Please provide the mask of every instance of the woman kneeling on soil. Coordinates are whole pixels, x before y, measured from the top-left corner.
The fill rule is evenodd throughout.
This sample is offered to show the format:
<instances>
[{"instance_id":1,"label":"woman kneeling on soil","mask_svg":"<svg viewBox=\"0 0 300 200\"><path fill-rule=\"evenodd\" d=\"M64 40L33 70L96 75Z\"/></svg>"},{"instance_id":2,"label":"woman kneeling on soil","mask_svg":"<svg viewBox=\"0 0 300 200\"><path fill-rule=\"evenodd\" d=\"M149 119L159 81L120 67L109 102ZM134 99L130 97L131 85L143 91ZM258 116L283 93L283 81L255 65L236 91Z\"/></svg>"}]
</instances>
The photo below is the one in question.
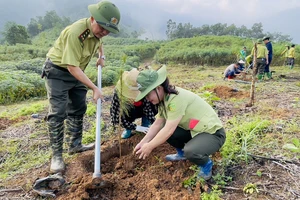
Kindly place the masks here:
<instances>
[{"instance_id":1,"label":"woman kneeling on soil","mask_svg":"<svg viewBox=\"0 0 300 200\"><path fill-rule=\"evenodd\" d=\"M177 153L165 156L167 160L172 161L184 160L186 159L198 165L200 171L198 175L206 180L210 179L212 175L212 169L213 163L209 156L219 150L225 141L226 135L221 122L213 108L201 98L197 95L184 89L170 85L167 76L166 66L162 66L158 71L152 70L145 70L140 73L137 78L137 82L141 93L137 96L136 101L146 97L146 99L155 105L158 105L158 114L153 124L150 128L147 134L134 149L135 154L140 154L139 157L145 159L152 151L155 148L167 141L171 145L176 148Z\"/></svg>"}]
</instances>

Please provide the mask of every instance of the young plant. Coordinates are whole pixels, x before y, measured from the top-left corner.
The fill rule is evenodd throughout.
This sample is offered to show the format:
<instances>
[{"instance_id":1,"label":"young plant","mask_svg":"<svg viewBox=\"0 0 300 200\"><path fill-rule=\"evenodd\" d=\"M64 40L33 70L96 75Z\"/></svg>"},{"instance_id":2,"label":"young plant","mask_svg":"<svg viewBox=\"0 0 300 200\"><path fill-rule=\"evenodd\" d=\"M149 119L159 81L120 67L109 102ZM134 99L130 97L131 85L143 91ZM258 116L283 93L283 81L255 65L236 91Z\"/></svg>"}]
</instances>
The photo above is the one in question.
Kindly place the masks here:
<instances>
[{"instance_id":1,"label":"young plant","mask_svg":"<svg viewBox=\"0 0 300 200\"><path fill-rule=\"evenodd\" d=\"M253 194L254 192L259 193L259 191L256 184L249 183L248 182L244 188L243 187L243 192L245 192L247 194Z\"/></svg>"},{"instance_id":2,"label":"young plant","mask_svg":"<svg viewBox=\"0 0 300 200\"><path fill-rule=\"evenodd\" d=\"M204 193L201 194L201 200L221 200L222 191L219 189L218 188L217 184L216 186L215 184L212 188L212 191L209 193L204 192Z\"/></svg>"},{"instance_id":3,"label":"young plant","mask_svg":"<svg viewBox=\"0 0 300 200\"><path fill-rule=\"evenodd\" d=\"M232 181L232 177L230 176L226 176L223 172L222 174L218 173L216 174L218 175L213 176L213 180L215 181L217 185L223 186L227 185L227 183Z\"/></svg>"},{"instance_id":4,"label":"young plant","mask_svg":"<svg viewBox=\"0 0 300 200\"><path fill-rule=\"evenodd\" d=\"M292 141L292 143L288 143L284 144L282 148L285 149L289 150L293 152L299 152L300 154L300 140L297 138L293 138Z\"/></svg>"},{"instance_id":5,"label":"young plant","mask_svg":"<svg viewBox=\"0 0 300 200\"><path fill-rule=\"evenodd\" d=\"M158 162L160 166L164 166L164 161L163 163L162 159L158 158L160 157L155 156L154 157Z\"/></svg>"},{"instance_id":6,"label":"young plant","mask_svg":"<svg viewBox=\"0 0 300 200\"><path fill-rule=\"evenodd\" d=\"M182 184L184 188L191 188L191 189L195 188L196 184L198 180L197 174L198 176L199 171L198 167L196 165L192 165L192 166L188 168L193 171L194 171L193 175L189 178L183 181Z\"/></svg>"}]
</instances>

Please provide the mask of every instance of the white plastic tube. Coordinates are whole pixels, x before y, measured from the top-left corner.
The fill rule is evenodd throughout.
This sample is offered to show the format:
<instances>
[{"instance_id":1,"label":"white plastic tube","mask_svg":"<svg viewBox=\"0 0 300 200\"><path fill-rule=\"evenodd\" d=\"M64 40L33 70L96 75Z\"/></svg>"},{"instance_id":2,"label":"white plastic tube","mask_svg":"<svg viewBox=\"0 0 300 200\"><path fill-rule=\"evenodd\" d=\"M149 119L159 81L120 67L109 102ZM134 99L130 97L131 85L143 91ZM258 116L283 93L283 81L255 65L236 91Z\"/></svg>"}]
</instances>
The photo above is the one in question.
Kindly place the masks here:
<instances>
[{"instance_id":1,"label":"white plastic tube","mask_svg":"<svg viewBox=\"0 0 300 200\"><path fill-rule=\"evenodd\" d=\"M100 178L101 176L101 137L101 99L98 99L97 102L96 122L96 135L95 150L94 169L93 178ZM99 64L98 66L98 75L97 79L98 87L101 91L101 82L102 68Z\"/></svg>"}]
</instances>

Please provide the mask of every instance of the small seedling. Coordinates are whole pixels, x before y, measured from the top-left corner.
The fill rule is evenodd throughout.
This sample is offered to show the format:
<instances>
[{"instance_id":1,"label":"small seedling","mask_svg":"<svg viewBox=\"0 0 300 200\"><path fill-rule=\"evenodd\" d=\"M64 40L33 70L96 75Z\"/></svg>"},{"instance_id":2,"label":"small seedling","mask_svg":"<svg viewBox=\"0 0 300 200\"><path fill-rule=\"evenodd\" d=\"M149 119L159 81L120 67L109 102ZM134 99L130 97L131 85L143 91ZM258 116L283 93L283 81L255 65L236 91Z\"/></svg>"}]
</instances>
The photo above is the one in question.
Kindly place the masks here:
<instances>
[{"instance_id":1,"label":"small seedling","mask_svg":"<svg viewBox=\"0 0 300 200\"><path fill-rule=\"evenodd\" d=\"M257 171L256 173L258 177L261 177L262 176L262 172L258 170Z\"/></svg>"},{"instance_id":2,"label":"small seedling","mask_svg":"<svg viewBox=\"0 0 300 200\"><path fill-rule=\"evenodd\" d=\"M159 157L155 156L154 157L158 162L160 166L164 166L164 163Z\"/></svg>"},{"instance_id":3,"label":"small seedling","mask_svg":"<svg viewBox=\"0 0 300 200\"><path fill-rule=\"evenodd\" d=\"M243 188L243 192L245 192L247 194L253 194L254 192L258 193L259 191L257 187L257 185L251 183L247 183L245 187Z\"/></svg>"}]
</instances>

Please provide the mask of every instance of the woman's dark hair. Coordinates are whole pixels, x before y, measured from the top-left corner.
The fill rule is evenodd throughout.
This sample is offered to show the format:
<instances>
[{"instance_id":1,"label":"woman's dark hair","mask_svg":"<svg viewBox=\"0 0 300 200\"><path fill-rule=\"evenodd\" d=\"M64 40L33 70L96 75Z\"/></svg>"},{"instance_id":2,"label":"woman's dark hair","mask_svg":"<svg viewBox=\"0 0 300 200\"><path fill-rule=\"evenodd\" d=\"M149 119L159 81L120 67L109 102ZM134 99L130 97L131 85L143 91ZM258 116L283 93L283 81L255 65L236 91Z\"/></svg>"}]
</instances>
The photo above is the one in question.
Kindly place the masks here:
<instances>
[{"instance_id":1,"label":"woman's dark hair","mask_svg":"<svg viewBox=\"0 0 300 200\"><path fill-rule=\"evenodd\" d=\"M170 85L169 78L165 78L167 79L160 85L163 87L165 93L168 94L174 94L178 95L178 91L174 88L176 87L172 85Z\"/></svg>"},{"instance_id":2,"label":"woman's dark hair","mask_svg":"<svg viewBox=\"0 0 300 200\"><path fill-rule=\"evenodd\" d=\"M164 91L167 95L170 94L174 94L178 95L179 92L175 89L175 86L171 85L170 84L169 80L167 77L166 80L160 85L162 86ZM166 107L163 99L162 102L161 100L158 107L158 111L161 116L163 116L167 117L167 114Z\"/></svg>"}]
</instances>

